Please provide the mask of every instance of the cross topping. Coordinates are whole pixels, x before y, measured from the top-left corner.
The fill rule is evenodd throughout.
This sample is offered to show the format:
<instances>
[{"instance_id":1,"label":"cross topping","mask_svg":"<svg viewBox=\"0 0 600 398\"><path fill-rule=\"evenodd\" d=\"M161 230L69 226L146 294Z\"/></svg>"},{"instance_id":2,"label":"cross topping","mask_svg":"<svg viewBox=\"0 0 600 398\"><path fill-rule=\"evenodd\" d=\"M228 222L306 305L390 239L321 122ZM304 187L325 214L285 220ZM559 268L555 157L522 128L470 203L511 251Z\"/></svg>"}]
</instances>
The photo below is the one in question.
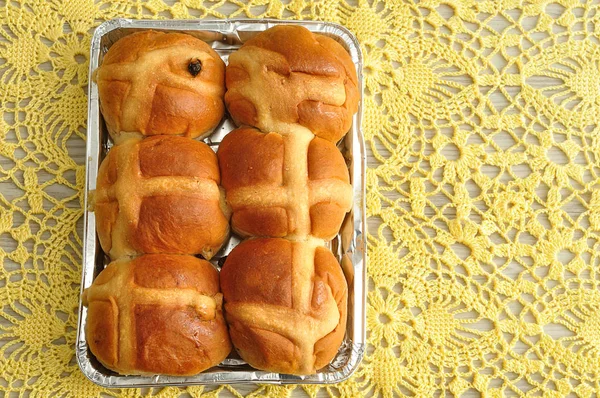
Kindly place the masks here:
<instances>
[{"instance_id":1,"label":"cross topping","mask_svg":"<svg viewBox=\"0 0 600 398\"><path fill-rule=\"evenodd\" d=\"M130 247L129 241L131 230L136 228L138 224L140 208L144 197L178 195L192 196L201 200L211 200L218 201L220 197L219 188L213 180L187 176L170 176L144 177L140 171L139 146L142 139L137 137L129 139L114 147L108 156L116 156L117 179L114 184L108 187L98 185L95 198L96 203L118 202L118 212L116 220L111 232L111 248L108 254L113 258L135 254Z\"/></svg>"},{"instance_id":2,"label":"cross topping","mask_svg":"<svg viewBox=\"0 0 600 398\"><path fill-rule=\"evenodd\" d=\"M183 54L188 60L199 60L201 64L214 61L210 54L192 47L179 45L153 50L143 53L133 62L125 63L121 62L103 65L98 69L97 80L116 81L126 81L132 84L122 100L121 120L134 120L141 109L147 107L148 98L153 98L157 86L162 85L205 95L218 97L222 96L223 88L221 84L209 82L190 74L187 69L187 63L182 70L186 75L181 75L174 73L156 73L160 70L173 65L173 60L181 59Z\"/></svg>"},{"instance_id":3,"label":"cross topping","mask_svg":"<svg viewBox=\"0 0 600 398\"><path fill-rule=\"evenodd\" d=\"M217 312L217 308L222 302L221 292L212 297L204 295L193 289L172 288L164 289L142 287L135 285L132 267L132 261L128 260L111 263L103 272L105 276L102 280L96 279L93 285L84 291L82 298L83 303L87 306L94 301L109 302L118 318L118 331L115 335L119 337L115 348L117 363L135 357L133 350L135 345L123 342L136 341L135 328L132 323L134 319L133 311L136 305L192 307L203 321L209 321L215 319Z\"/></svg>"},{"instance_id":4,"label":"cross topping","mask_svg":"<svg viewBox=\"0 0 600 398\"><path fill-rule=\"evenodd\" d=\"M292 304L291 308L284 307L262 303L241 302L225 303L225 309L231 319L235 319L247 326L255 328L274 332L291 340L300 351L300 361L297 372L305 374L314 372L315 358L314 346L317 342L335 329L340 321L340 313L330 287L326 286L328 297L318 308L312 308L311 303L314 284L314 260L316 248L320 246L322 241L312 238L306 240L292 243Z\"/></svg>"},{"instance_id":5,"label":"cross topping","mask_svg":"<svg viewBox=\"0 0 600 398\"><path fill-rule=\"evenodd\" d=\"M282 177L282 185L275 187L271 185L250 185L227 190L227 200L234 211L248 207L280 207L285 208L288 214L290 224L286 238L292 240L302 240L311 234L310 208L317 203L334 201L347 211L351 209L353 197L352 186L346 182L333 178L310 180L308 174L308 148L314 136L308 129L298 125L287 125L284 129L277 131L283 137L284 155Z\"/></svg>"},{"instance_id":6,"label":"cross topping","mask_svg":"<svg viewBox=\"0 0 600 398\"><path fill-rule=\"evenodd\" d=\"M238 93L249 100L257 110L257 122L256 127L263 131L270 131L285 132L300 125L293 123L286 123L275 120L271 116L274 109L280 108L286 104L299 104L305 100L320 102L324 104L336 106L343 106L346 100L346 94L344 84L340 82L339 78L307 74L300 72L292 72L286 76L269 67L273 62L273 53L262 48L247 46L244 50L233 53L230 57L230 65L233 61L247 71L248 77L242 84L237 84L227 88L230 92ZM282 86L280 91L285 98L278 96L265 96L264 92L266 87L272 87L275 85Z\"/></svg>"}]
</instances>

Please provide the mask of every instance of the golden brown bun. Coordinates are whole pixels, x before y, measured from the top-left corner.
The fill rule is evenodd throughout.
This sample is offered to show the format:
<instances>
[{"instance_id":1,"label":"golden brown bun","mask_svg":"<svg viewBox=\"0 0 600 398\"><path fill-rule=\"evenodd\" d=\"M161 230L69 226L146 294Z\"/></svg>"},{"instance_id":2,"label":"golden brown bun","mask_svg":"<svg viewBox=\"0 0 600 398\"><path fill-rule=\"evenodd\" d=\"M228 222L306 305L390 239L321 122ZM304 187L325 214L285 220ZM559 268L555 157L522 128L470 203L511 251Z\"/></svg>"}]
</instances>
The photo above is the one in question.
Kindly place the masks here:
<instances>
[{"instance_id":1,"label":"golden brown bun","mask_svg":"<svg viewBox=\"0 0 600 398\"><path fill-rule=\"evenodd\" d=\"M105 367L121 374L144 374L193 375L218 364L231 352L231 345L222 311L222 296L220 292L218 272L206 261L190 256L156 254L142 256L132 260L116 260L98 275L91 287L84 292L83 300L88 309L87 313L86 332L90 350Z\"/></svg>"},{"instance_id":2,"label":"golden brown bun","mask_svg":"<svg viewBox=\"0 0 600 398\"><path fill-rule=\"evenodd\" d=\"M222 183L227 195L227 200L233 211L231 222L233 230L242 236L303 237L307 234L323 239L330 240L337 234L346 213L352 206L352 187L349 183L348 169L342 155L332 142L310 135L305 139L297 134L285 135L274 133L265 134L253 128L240 128L228 134L219 145L218 154Z\"/></svg>"},{"instance_id":3,"label":"golden brown bun","mask_svg":"<svg viewBox=\"0 0 600 398\"><path fill-rule=\"evenodd\" d=\"M206 144L182 137L166 136L156 136L144 139L131 138L112 148L99 169L95 199L95 209L98 234L102 248L113 260L122 256L146 253L201 254L208 260L216 253L228 236L229 228L228 221L229 213L224 201L224 195L218 185L220 180L216 155Z\"/></svg>"},{"instance_id":4,"label":"golden brown bun","mask_svg":"<svg viewBox=\"0 0 600 398\"><path fill-rule=\"evenodd\" d=\"M213 49L201 40L186 34L157 32L149 30L123 37L111 46L97 72L96 78L99 92L101 110L110 134L114 139L118 140L121 132L138 132L144 135L166 134L171 135L182 135L193 138L210 133L222 118L224 111L223 99L224 91L224 63ZM194 69L196 60L200 60L200 71L194 76Z\"/></svg>"},{"instance_id":5,"label":"golden brown bun","mask_svg":"<svg viewBox=\"0 0 600 398\"><path fill-rule=\"evenodd\" d=\"M338 351L345 333L347 310L347 284L338 262L328 249L316 245L315 240L293 242L283 239L253 239L242 242L229 255L219 275L225 303L225 313L232 341L240 356L252 366L258 369L289 374L312 374L329 363Z\"/></svg>"},{"instance_id":6,"label":"golden brown bun","mask_svg":"<svg viewBox=\"0 0 600 398\"><path fill-rule=\"evenodd\" d=\"M236 123L254 126L263 131L282 131L282 125L299 124L311 130L315 135L334 142L342 138L351 126L353 114L357 111L359 97L355 67L349 55L343 47L332 39L322 35L312 33L304 27L280 25L269 29L249 40L237 51L230 55L226 73L227 92L224 98L230 114Z\"/></svg>"}]
</instances>

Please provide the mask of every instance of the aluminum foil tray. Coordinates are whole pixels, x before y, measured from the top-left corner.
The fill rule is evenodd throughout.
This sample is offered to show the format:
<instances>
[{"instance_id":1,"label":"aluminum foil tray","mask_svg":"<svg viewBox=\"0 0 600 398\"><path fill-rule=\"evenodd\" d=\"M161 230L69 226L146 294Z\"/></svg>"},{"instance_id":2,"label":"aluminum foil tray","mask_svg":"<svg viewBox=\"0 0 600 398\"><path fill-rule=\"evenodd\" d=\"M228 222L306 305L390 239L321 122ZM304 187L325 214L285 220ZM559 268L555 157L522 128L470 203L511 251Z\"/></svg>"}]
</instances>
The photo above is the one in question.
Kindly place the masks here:
<instances>
[{"instance_id":1,"label":"aluminum foil tray","mask_svg":"<svg viewBox=\"0 0 600 398\"><path fill-rule=\"evenodd\" d=\"M96 384L110 388L178 386L209 384L253 383L292 384L325 384L343 381L351 375L361 361L365 347L366 268L365 173L366 160L364 142L361 130L362 100L351 129L338 145L347 162L354 191L354 207L347 216L338 235L329 246L342 265L349 286L348 319L344 341L333 361L315 375L299 376L260 371L249 366L233 353L219 365L194 376L178 377L161 375L149 376L123 376L109 370L100 364L89 350L85 335L86 309L80 302L76 349L77 361L83 373ZM333 38L347 49L356 66L360 92L362 96L362 55L356 38L345 28L333 23L310 21L248 20L185 20L161 21L116 19L104 23L97 28L91 41L88 101L87 166L86 170L82 276L81 289L88 288L101 270L108 264L109 260L100 247L96 232L96 222L94 213L89 204L95 189L98 169L102 160L112 145L99 108L98 89L92 77L110 46L122 37L135 32L148 29L183 32L199 38L210 44L227 64L228 55L240 47L244 42L258 33L278 24L297 24ZM215 132L204 141L216 150L222 138L236 127L230 119L225 118ZM240 241L233 235L211 262L218 269L227 255Z\"/></svg>"}]
</instances>

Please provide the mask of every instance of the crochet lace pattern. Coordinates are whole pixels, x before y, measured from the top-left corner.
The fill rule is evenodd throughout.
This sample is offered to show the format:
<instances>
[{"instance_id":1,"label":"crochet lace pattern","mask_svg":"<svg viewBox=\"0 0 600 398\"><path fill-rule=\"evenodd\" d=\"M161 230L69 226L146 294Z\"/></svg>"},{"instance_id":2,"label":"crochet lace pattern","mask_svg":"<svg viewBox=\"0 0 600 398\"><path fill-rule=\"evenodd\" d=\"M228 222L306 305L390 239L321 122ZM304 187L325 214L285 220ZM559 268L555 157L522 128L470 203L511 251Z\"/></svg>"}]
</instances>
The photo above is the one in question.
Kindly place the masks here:
<instances>
[{"instance_id":1,"label":"crochet lace pattern","mask_svg":"<svg viewBox=\"0 0 600 398\"><path fill-rule=\"evenodd\" d=\"M600 3L596 0L359 0L355 2L314 0L170 0L0 0L0 341L0 391L20 396L115 397L176 397L187 394L195 397L323 395L351 397L373 396L509 396L590 397L600 392L600 141ZM73 355L80 279L89 43L94 26L114 17L148 18L261 17L326 20L343 24L358 36L364 55L364 132L369 153L367 177L368 239L368 345L362 365L350 380L332 386L244 386L109 390L93 385L79 371Z\"/></svg>"}]
</instances>

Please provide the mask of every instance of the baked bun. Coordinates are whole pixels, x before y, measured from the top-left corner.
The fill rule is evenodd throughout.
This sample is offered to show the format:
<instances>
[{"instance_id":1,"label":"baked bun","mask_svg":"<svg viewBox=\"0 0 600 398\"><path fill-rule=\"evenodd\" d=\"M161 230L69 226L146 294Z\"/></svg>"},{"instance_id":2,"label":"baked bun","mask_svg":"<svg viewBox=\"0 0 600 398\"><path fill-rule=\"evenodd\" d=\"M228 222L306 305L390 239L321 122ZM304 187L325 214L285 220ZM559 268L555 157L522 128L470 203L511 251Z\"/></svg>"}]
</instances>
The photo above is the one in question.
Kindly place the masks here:
<instances>
[{"instance_id":1,"label":"baked bun","mask_svg":"<svg viewBox=\"0 0 600 398\"><path fill-rule=\"evenodd\" d=\"M91 352L105 367L121 374L144 374L193 375L219 364L230 353L231 345L222 311L222 296L219 290L219 275L209 262L190 256L156 254L142 256L132 260L122 259L112 263L98 275L91 287L84 292L82 299L87 308L86 335Z\"/></svg>"},{"instance_id":2,"label":"baked bun","mask_svg":"<svg viewBox=\"0 0 600 398\"><path fill-rule=\"evenodd\" d=\"M224 113L223 97L225 89L224 84L224 63L215 51L203 41L187 34L158 32L150 30L123 37L110 47L97 71L96 79L98 87L101 109L109 132L113 139L118 140L122 132L137 132L143 135L182 135L192 138L202 136L212 131L220 121Z\"/></svg>"},{"instance_id":3,"label":"baked bun","mask_svg":"<svg viewBox=\"0 0 600 398\"><path fill-rule=\"evenodd\" d=\"M228 221L229 213L225 203L223 191L218 186L220 179L216 155L207 145L201 142L181 137L167 136L155 136L145 139L131 138L112 148L102 163L98 174L94 208L96 215L97 231L103 250L113 259L128 255L147 253L200 254L209 260L220 248L228 235L229 229Z\"/></svg>"},{"instance_id":4,"label":"baked bun","mask_svg":"<svg viewBox=\"0 0 600 398\"><path fill-rule=\"evenodd\" d=\"M279 25L260 33L248 41L237 51L230 55L226 73L227 92L224 98L231 116L238 125L244 124L257 127L263 131L285 131L290 124L304 126L321 138L335 142L344 136L351 126L353 114L357 111L359 97L355 67L347 51L337 42L326 36L312 33L302 26Z\"/></svg>"},{"instance_id":5,"label":"baked bun","mask_svg":"<svg viewBox=\"0 0 600 398\"><path fill-rule=\"evenodd\" d=\"M353 196L346 164L342 155L333 143L304 132L283 135L276 133L263 133L253 128L240 128L228 134L219 145L218 154L222 180L228 203L232 209L232 229L242 236L303 237L309 234L322 239L330 240L337 234L345 215L351 209Z\"/></svg>"},{"instance_id":6,"label":"baked bun","mask_svg":"<svg viewBox=\"0 0 600 398\"><path fill-rule=\"evenodd\" d=\"M317 246L316 240L293 242L283 239L249 239L236 246L227 258L220 274L221 286L225 304L225 314L233 344L240 356L249 364L258 369L289 374L311 374L324 367L333 359L341 344L345 333L347 310L347 284L340 266L331 252L326 248Z\"/></svg>"}]
</instances>

